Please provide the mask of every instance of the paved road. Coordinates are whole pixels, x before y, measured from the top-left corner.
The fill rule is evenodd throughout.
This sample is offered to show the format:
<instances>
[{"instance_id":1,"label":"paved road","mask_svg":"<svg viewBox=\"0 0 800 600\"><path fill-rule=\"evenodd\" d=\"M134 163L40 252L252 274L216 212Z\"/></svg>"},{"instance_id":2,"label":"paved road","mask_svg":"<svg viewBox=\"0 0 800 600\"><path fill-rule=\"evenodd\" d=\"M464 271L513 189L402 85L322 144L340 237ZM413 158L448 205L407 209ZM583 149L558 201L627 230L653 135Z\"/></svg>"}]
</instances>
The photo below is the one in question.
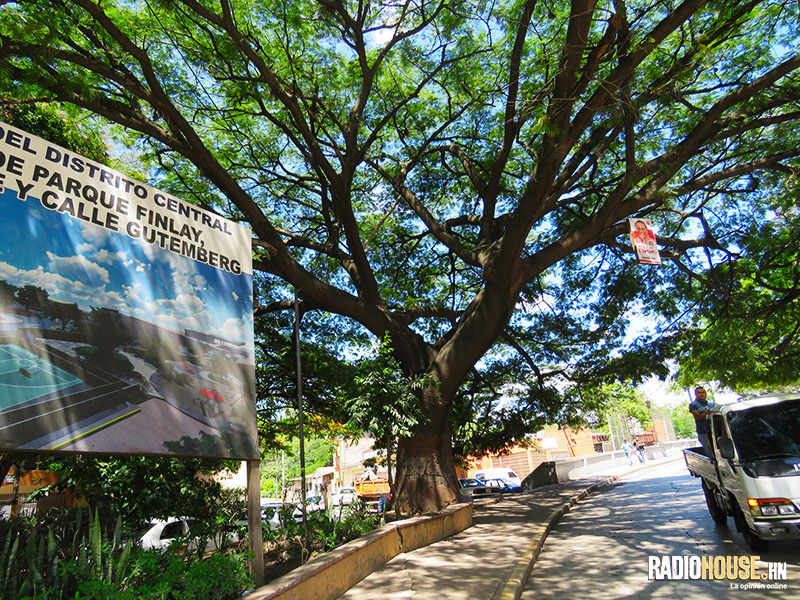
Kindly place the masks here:
<instances>
[{"instance_id":1,"label":"paved road","mask_svg":"<svg viewBox=\"0 0 800 600\"><path fill-rule=\"evenodd\" d=\"M765 571L769 562L786 563L786 579L782 581L680 580L648 580L649 556L725 556L748 557L753 555L729 518L729 527L716 527L708 514L699 481L688 474L682 461L675 461L625 478L582 501L564 516L548 537L531 573L522 600L573 599L606 600L628 598L654 600L682 598L697 600L726 598L771 599L795 599L800 597L800 542L774 544L758 563L760 570ZM780 585L786 589L743 587L752 583L759 585Z\"/></svg>"}]
</instances>

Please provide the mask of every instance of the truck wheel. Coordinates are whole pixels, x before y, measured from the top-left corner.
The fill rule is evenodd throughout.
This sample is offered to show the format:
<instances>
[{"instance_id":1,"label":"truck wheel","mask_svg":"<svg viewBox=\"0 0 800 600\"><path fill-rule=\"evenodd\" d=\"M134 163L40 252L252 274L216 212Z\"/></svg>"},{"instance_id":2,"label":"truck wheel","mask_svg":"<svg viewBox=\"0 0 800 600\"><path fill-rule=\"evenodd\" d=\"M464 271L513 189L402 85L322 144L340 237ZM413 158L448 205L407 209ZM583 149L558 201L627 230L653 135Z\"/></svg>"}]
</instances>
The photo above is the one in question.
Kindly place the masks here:
<instances>
[{"instance_id":1,"label":"truck wheel","mask_svg":"<svg viewBox=\"0 0 800 600\"><path fill-rule=\"evenodd\" d=\"M746 527L742 533L746 543L754 552L765 552L769 550L770 542L755 535L749 528Z\"/></svg>"},{"instance_id":2,"label":"truck wheel","mask_svg":"<svg viewBox=\"0 0 800 600\"><path fill-rule=\"evenodd\" d=\"M719 525L723 525L727 523L727 513L724 507L719 504L712 490L706 484L705 480L702 480L702 487L705 497L706 502L710 515L715 523Z\"/></svg>"},{"instance_id":3,"label":"truck wheel","mask_svg":"<svg viewBox=\"0 0 800 600\"><path fill-rule=\"evenodd\" d=\"M756 552L764 552L768 550L770 545L769 541L758 537L748 526L746 520L739 507L734 500L734 519L736 523L737 529L743 536L746 543L750 549Z\"/></svg>"}]
</instances>

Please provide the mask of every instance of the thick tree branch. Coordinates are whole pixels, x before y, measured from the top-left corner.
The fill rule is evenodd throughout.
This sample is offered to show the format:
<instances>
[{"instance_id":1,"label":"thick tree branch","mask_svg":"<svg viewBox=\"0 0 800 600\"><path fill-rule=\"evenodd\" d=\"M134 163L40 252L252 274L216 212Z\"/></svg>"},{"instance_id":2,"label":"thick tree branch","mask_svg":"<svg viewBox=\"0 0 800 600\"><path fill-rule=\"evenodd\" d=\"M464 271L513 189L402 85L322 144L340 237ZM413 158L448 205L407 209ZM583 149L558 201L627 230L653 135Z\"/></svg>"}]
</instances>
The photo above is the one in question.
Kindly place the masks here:
<instances>
[{"instance_id":1,"label":"thick tree branch","mask_svg":"<svg viewBox=\"0 0 800 600\"><path fill-rule=\"evenodd\" d=\"M509 61L502 145L496 156L489 174L487 185L481 190L484 203L484 210L482 214L480 238L486 242L494 240L494 223L496 206L501 184L501 178L512 150L514 141L522 125L522 120L517 115L517 102L519 90L520 68L524 47L531 19L537 0L528 0L525 4L519 19Z\"/></svg>"}]
</instances>

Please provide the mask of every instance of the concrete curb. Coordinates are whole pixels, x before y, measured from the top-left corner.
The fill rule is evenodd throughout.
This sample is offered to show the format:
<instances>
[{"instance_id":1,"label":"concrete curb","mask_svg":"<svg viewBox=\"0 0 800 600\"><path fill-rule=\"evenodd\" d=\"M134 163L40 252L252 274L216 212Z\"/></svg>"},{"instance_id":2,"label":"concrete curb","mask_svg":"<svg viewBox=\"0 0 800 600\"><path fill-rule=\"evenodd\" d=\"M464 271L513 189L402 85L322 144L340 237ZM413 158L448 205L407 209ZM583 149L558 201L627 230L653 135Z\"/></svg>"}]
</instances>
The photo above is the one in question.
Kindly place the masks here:
<instances>
[{"instance_id":1,"label":"concrete curb","mask_svg":"<svg viewBox=\"0 0 800 600\"><path fill-rule=\"evenodd\" d=\"M606 479L594 483L572 496L557 508L551 511L545 521L534 532L529 544L515 566L506 582L500 585L493 595L491 600L518 600L524 591L531 572L546 539L552 529L563 516L577 503L593 493L625 476L647 469L659 466L680 458L676 457L634 468L626 472L611 476Z\"/></svg>"},{"instance_id":2,"label":"concrete curb","mask_svg":"<svg viewBox=\"0 0 800 600\"><path fill-rule=\"evenodd\" d=\"M255 590L244 598L247 600L334 600L358 582L399 554L412 551L450 536L472 526L472 504L461 503L449 506L438 513L393 522L321 555L287 574Z\"/></svg>"}]
</instances>

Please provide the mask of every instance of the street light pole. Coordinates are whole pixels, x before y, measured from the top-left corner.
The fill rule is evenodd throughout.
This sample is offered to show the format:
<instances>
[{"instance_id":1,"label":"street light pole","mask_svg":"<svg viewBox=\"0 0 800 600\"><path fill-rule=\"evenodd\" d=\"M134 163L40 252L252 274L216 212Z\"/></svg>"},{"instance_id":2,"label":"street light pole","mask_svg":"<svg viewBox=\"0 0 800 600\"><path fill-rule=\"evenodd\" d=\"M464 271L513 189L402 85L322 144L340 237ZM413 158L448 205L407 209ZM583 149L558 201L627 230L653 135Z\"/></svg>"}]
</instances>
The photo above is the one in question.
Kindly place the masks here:
<instances>
[{"instance_id":1,"label":"street light pole","mask_svg":"<svg viewBox=\"0 0 800 600\"><path fill-rule=\"evenodd\" d=\"M294 307L295 313L294 334L296 349L296 363L297 383L299 434L299 452L301 475L301 512L306 544L308 540L308 527L306 509L306 479L304 445L304 417L303 400L302 377L301 355L300 342L300 302L296 287L294 290ZM305 563L305 555L300 559Z\"/></svg>"}]
</instances>

